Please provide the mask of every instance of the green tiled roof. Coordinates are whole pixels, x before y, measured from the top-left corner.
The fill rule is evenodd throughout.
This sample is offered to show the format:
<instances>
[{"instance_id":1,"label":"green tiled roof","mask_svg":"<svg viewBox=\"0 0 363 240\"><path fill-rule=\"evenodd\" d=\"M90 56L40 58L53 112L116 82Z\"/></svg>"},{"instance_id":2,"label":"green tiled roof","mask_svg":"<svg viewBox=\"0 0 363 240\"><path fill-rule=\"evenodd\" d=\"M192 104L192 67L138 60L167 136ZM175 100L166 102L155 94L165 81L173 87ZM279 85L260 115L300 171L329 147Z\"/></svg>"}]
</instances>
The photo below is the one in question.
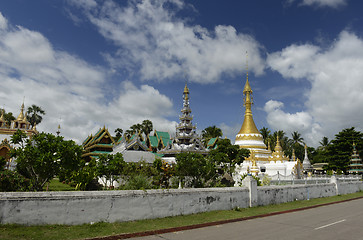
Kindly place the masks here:
<instances>
[{"instance_id":1,"label":"green tiled roof","mask_svg":"<svg viewBox=\"0 0 363 240\"><path fill-rule=\"evenodd\" d=\"M164 146L166 146L170 143L171 145L172 141L169 137L169 139L163 138L162 138L161 139L162 141Z\"/></svg>"},{"instance_id":2,"label":"green tiled roof","mask_svg":"<svg viewBox=\"0 0 363 240\"><path fill-rule=\"evenodd\" d=\"M217 139L218 138L211 138L208 142L207 146L210 146L214 144Z\"/></svg>"},{"instance_id":3,"label":"green tiled roof","mask_svg":"<svg viewBox=\"0 0 363 240\"><path fill-rule=\"evenodd\" d=\"M118 140L116 144L119 144L123 139L122 135Z\"/></svg>"},{"instance_id":4,"label":"green tiled roof","mask_svg":"<svg viewBox=\"0 0 363 240\"><path fill-rule=\"evenodd\" d=\"M212 138L208 141L207 145L207 149L215 149L217 148L217 144L216 143L218 139L218 137L214 138Z\"/></svg>"},{"instance_id":5,"label":"green tiled roof","mask_svg":"<svg viewBox=\"0 0 363 240\"><path fill-rule=\"evenodd\" d=\"M108 154L111 152L105 151L94 151L90 153L104 154Z\"/></svg>"},{"instance_id":6,"label":"green tiled roof","mask_svg":"<svg viewBox=\"0 0 363 240\"><path fill-rule=\"evenodd\" d=\"M153 147L157 147L158 145L158 138L155 136L149 136L151 146Z\"/></svg>"},{"instance_id":7,"label":"green tiled roof","mask_svg":"<svg viewBox=\"0 0 363 240\"><path fill-rule=\"evenodd\" d=\"M88 136L83 142L82 145L84 145L88 142L89 142L92 137L92 135Z\"/></svg>"},{"instance_id":8,"label":"green tiled roof","mask_svg":"<svg viewBox=\"0 0 363 240\"><path fill-rule=\"evenodd\" d=\"M156 131L156 134L159 139L161 138L170 139L170 136L168 132L166 132Z\"/></svg>"}]
</instances>

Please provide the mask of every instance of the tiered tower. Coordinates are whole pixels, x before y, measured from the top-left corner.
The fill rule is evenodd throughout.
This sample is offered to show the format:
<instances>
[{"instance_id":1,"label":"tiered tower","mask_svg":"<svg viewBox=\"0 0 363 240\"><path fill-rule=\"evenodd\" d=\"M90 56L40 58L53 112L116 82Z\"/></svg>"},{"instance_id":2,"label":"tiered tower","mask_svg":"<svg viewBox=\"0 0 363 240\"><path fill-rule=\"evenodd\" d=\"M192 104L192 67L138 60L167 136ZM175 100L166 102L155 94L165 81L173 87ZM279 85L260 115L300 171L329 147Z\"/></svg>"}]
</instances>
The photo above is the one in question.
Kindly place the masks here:
<instances>
[{"instance_id":1,"label":"tiered tower","mask_svg":"<svg viewBox=\"0 0 363 240\"><path fill-rule=\"evenodd\" d=\"M189 90L186 83L185 85L183 95L183 106L181 110L182 115L179 117L180 123L176 127L176 134L175 139L164 148L157 153L163 154L165 160L172 161L176 154L183 152L191 152L203 154L207 154L209 150L206 150L195 130L196 126L192 124L193 117L191 114L191 109L189 105Z\"/></svg>"},{"instance_id":2,"label":"tiered tower","mask_svg":"<svg viewBox=\"0 0 363 240\"><path fill-rule=\"evenodd\" d=\"M177 125L176 130L176 141L180 147L184 149L190 147L192 143L192 139L194 138L196 133L195 132L196 126L192 124L193 117L191 114L191 110L189 104L189 90L187 86L187 84L186 83L184 88L183 95L183 107L181 110L182 115L180 117L179 115L180 123Z\"/></svg>"},{"instance_id":3,"label":"tiered tower","mask_svg":"<svg viewBox=\"0 0 363 240\"><path fill-rule=\"evenodd\" d=\"M363 166L362 161L356 149L356 146L354 142L353 145L353 153L350 162L349 168L350 168L348 172L350 173L363 174Z\"/></svg>"}]
</instances>

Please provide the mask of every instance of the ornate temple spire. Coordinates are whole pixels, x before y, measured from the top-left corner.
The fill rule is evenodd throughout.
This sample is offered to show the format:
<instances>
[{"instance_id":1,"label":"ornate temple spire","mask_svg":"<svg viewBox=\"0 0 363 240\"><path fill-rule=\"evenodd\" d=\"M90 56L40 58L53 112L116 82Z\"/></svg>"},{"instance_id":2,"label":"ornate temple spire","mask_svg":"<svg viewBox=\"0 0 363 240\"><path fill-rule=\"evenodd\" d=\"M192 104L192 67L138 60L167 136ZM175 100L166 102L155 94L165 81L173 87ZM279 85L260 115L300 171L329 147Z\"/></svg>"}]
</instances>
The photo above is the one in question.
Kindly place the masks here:
<instances>
[{"instance_id":1,"label":"ornate temple spire","mask_svg":"<svg viewBox=\"0 0 363 240\"><path fill-rule=\"evenodd\" d=\"M276 143L275 147L274 152L273 152L270 160L273 161L287 161L289 160L288 157L286 157L284 152L282 148L280 142L278 134L277 136Z\"/></svg>"},{"instance_id":2,"label":"ornate temple spire","mask_svg":"<svg viewBox=\"0 0 363 240\"><path fill-rule=\"evenodd\" d=\"M244 102L245 112L243 124L238 134L260 134L254 122L252 115L252 110L251 108L253 103L253 99L252 94L253 92L248 79L248 63L247 61L246 68L246 72L247 70L246 77L246 81L243 92L244 96Z\"/></svg>"},{"instance_id":3,"label":"ornate temple spire","mask_svg":"<svg viewBox=\"0 0 363 240\"><path fill-rule=\"evenodd\" d=\"M352 154L349 166L349 173L363 174L363 163L356 149L356 145L353 141L353 154Z\"/></svg>"},{"instance_id":4,"label":"ornate temple spire","mask_svg":"<svg viewBox=\"0 0 363 240\"><path fill-rule=\"evenodd\" d=\"M306 171L311 171L312 167L309 159L308 158L307 150L307 146L306 143L304 147L305 151L303 163L303 170Z\"/></svg>"},{"instance_id":5,"label":"ornate temple spire","mask_svg":"<svg viewBox=\"0 0 363 240\"><path fill-rule=\"evenodd\" d=\"M278 134L277 136L276 145L274 151L277 152L282 152L282 148L280 142Z\"/></svg>"},{"instance_id":6,"label":"ornate temple spire","mask_svg":"<svg viewBox=\"0 0 363 240\"><path fill-rule=\"evenodd\" d=\"M16 120L19 121L23 121L24 119L24 101L21 106L21 110L19 115L18 116Z\"/></svg>"}]
</instances>

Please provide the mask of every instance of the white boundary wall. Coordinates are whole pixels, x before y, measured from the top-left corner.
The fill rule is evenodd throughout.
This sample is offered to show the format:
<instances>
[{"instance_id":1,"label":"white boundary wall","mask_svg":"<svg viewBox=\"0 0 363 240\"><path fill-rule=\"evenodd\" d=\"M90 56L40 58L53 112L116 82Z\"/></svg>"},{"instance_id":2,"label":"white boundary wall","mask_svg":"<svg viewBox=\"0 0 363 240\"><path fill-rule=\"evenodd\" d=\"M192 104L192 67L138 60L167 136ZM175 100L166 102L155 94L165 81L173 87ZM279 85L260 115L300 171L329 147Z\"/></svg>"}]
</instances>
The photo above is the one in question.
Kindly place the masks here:
<instances>
[{"instance_id":1,"label":"white boundary wall","mask_svg":"<svg viewBox=\"0 0 363 240\"><path fill-rule=\"evenodd\" d=\"M277 204L285 202L352 193L363 190L363 181L342 183L333 176L330 183L302 185L268 186L258 187L253 177L247 176L243 183L245 187L194 189L188 189L120 191L56 192L24 192L0 193L0 224L15 223L29 225L52 224L67 224L71 225L96 222L118 222L145 219L149 219L219 210L227 210L237 208L244 208L261 205Z\"/></svg>"}]
</instances>

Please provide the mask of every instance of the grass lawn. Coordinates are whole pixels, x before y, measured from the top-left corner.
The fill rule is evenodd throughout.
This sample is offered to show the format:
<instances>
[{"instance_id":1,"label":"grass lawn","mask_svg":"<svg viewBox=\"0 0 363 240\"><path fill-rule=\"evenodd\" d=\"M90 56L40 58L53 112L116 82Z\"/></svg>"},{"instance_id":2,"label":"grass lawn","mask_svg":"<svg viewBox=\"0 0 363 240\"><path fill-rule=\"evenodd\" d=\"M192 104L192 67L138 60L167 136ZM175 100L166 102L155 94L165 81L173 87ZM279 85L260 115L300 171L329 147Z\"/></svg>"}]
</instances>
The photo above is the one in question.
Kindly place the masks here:
<instances>
[{"instance_id":1,"label":"grass lawn","mask_svg":"<svg viewBox=\"0 0 363 240\"><path fill-rule=\"evenodd\" d=\"M48 187L48 191L74 191L75 189L75 188L70 186L70 185L59 182L59 179L57 178L55 178L51 180ZM46 191L46 187L48 186L46 186L43 188L45 192Z\"/></svg>"},{"instance_id":2,"label":"grass lawn","mask_svg":"<svg viewBox=\"0 0 363 240\"><path fill-rule=\"evenodd\" d=\"M81 239L101 236L105 236L144 231L162 229L203 223L251 216L300 208L321 204L344 200L359 197L363 197L363 192L359 192L353 194L336 196L332 197L307 200L303 201L297 201L288 203L258 207L225 211L216 211L204 213L158 219L116 223L100 223L71 226L59 225L31 226L26 226L10 224L0 225L0 239L55 239Z\"/></svg>"}]
</instances>

